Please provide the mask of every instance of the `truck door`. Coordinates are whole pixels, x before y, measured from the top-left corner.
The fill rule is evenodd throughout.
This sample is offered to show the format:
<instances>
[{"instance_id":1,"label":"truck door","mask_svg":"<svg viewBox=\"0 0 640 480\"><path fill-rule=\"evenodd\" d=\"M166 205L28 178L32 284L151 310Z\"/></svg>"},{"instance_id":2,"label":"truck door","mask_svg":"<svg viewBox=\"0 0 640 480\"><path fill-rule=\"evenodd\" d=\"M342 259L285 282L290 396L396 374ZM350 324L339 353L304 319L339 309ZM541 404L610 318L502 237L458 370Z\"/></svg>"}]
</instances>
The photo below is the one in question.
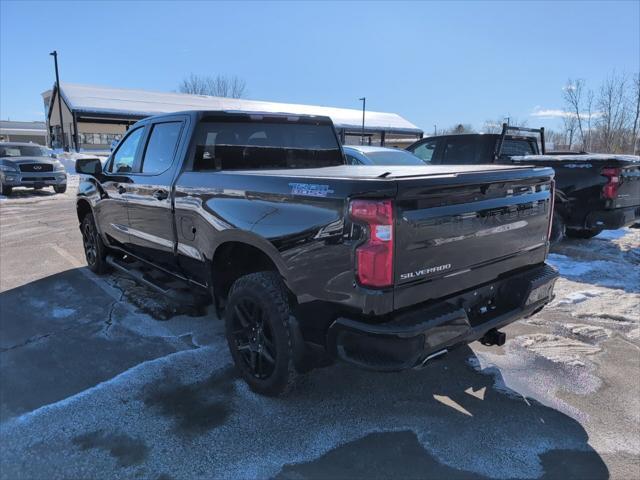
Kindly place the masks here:
<instances>
[{"instance_id":1,"label":"truck door","mask_svg":"<svg viewBox=\"0 0 640 480\"><path fill-rule=\"evenodd\" d=\"M174 177L178 168L178 150L186 121L184 115L174 117L164 117L156 122L149 124L147 133L135 174L131 175L132 183L129 197L130 239L133 253L155 264L170 270L177 270L175 251L176 239L175 235L171 189Z\"/></svg>"},{"instance_id":2,"label":"truck door","mask_svg":"<svg viewBox=\"0 0 640 480\"><path fill-rule=\"evenodd\" d=\"M141 126L130 131L112 155L105 168L105 177L101 184L105 194L101 200L97 203L94 209L97 224L102 234L110 244L129 248L130 237L129 232L130 225L127 204L128 197L131 181L130 177L137 159L140 153L145 127Z\"/></svg>"}]
</instances>

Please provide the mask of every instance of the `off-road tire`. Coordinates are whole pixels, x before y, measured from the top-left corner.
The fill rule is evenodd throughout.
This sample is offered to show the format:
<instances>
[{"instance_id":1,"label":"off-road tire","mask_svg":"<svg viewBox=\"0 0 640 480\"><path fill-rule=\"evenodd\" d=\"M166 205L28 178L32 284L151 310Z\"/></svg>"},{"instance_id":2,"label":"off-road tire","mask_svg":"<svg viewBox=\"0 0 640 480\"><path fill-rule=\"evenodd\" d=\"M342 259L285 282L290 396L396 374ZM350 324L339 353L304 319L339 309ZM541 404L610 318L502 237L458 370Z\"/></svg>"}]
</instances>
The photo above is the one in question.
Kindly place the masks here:
<instances>
[{"instance_id":1,"label":"off-road tire","mask_svg":"<svg viewBox=\"0 0 640 480\"><path fill-rule=\"evenodd\" d=\"M226 335L230 352L239 373L253 391L266 396L277 396L283 394L293 386L298 375L294 366L293 338L290 322L290 307L286 288L277 272L268 271L248 274L235 281L230 290L224 316ZM246 357L248 350L247 345L243 345L246 329L237 329L241 325L240 316L245 317L247 305L255 305L264 328L264 336L268 330L270 336L269 343L275 349L275 360L273 369L265 378L259 378L260 372L253 369ZM239 308L244 311L241 316ZM239 352L242 347L243 353Z\"/></svg>"},{"instance_id":2,"label":"off-road tire","mask_svg":"<svg viewBox=\"0 0 640 480\"><path fill-rule=\"evenodd\" d=\"M0 183L0 195L9 196L12 192L12 187L10 186L6 186Z\"/></svg>"},{"instance_id":3,"label":"off-road tire","mask_svg":"<svg viewBox=\"0 0 640 480\"><path fill-rule=\"evenodd\" d=\"M562 241L565 237L566 233L566 227L565 222L562 216L556 212L553 212L552 226L549 239L551 246L556 245Z\"/></svg>"},{"instance_id":4,"label":"off-road tire","mask_svg":"<svg viewBox=\"0 0 640 480\"><path fill-rule=\"evenodd\" d=\"M573 239L589 239L594 237L603 231L600 229L566 229L566 237Z\"/></svg>"},{"instance_id":5,"label":"off-road tire","mask_svg":"<svg viewBox=\"0 0 640 480\"><path fill-rule=\"evenodd\" d=\"M67 185L65 184L63 185L57 186L53 186L54 192L58 194L60 194L65 193L67 189Z\"/></svg>"},{"instance_id":6,"label":"off-road tire","mask_svg":"<svg viewBox=\"0 0 640 480\"><path fill-rule=\"evenodd\" d=\"M97 230L92 213L88 213L82 218L81 229L85 253L85 257L87 261L88 268L95 273L100 275L105 273L109 270L109 266L106 261L107 249L102 240Z\"/></svg>"}]
</instances>

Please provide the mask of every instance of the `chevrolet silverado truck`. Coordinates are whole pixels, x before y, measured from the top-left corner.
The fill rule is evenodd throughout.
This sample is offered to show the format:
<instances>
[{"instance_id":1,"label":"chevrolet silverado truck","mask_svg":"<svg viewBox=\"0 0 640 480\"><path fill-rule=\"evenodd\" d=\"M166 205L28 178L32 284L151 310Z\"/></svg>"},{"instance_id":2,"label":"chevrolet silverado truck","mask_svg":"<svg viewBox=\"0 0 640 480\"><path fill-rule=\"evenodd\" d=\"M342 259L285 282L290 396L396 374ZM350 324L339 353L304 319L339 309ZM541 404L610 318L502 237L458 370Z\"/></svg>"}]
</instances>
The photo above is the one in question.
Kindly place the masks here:
<instances>
[{"instance_id":1,"label":"chevrolet silverado truck","mask_svg":"<svg viewBox=\"0 0 640 480\"><path fill-rule=\"evenodd\" d=\"M99 274L113 267L168 295L171 289L158 282L158 273L208 298L224 321L229 349L239 373L255 392L274 396L286 390L298 374L339 359L382 372L418 368L451 349L479 339L486 344L504 344L505 334L499 328L539 311L552 298L557 272L546 264L553 205L553 171L549 168L510 166L348 166L331 120L326 117L259 113L196 111L147 118L133 125L103 166L97 159L78 159L75 168L81 175L76 209L89 268Z\"/></svg>"},{"instance_id":2,"label":"chevrolet silverado truck","mask_svg":"<svg viewBox=\"0 0 640 480\"><path fill-rule=\"evenodd\" d=\"M477 164L514 164L552 167L555 171L555 208L551 238L554 243L565 238L590 238L607 229L617 229L640 221L640 157L631 155L577 153L562 152L546 154L544 147L544 129L535 129L512 127L504 124L502 134L472 134L433 136L419 141L406 148L427 163L434 165ZM522 135L507 135L508 131L540 134L540 149L536 137Z\"/></svg>"},{"instance_id":3,"label":"chevrolet silverado truck","mask_svg":"<svg viewBox=\"0 0 640 480\"><path fill-rule=\"evenodd\" d=\"M12 142L0 142L0 195L10 195L14 187L25 187L39 189L51 186L56 193L65 193L67 186L67 177L64 167L61 162L47 154L45 148L36 144Z\"/></svg>"}]
</instances>

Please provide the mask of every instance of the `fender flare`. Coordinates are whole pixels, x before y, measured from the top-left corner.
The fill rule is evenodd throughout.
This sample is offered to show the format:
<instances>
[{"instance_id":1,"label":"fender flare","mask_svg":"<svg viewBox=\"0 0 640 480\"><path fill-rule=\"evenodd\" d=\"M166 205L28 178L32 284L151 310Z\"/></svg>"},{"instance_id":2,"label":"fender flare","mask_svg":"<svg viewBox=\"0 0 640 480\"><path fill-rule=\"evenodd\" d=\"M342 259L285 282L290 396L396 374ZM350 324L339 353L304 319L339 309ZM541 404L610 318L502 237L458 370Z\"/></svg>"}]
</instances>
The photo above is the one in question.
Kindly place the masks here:
<instances>
[{"instance_id":1,"label":"fender flare","mask_svg":"<svg viewBox=\"0 0 640 480\"><path fill-rule=\"evenodd\" d=\"M232 229L220 232L216 236L216 241L211 250L211 262L220 247L227 243L239 243L248 245L257 249L267 256L276 267L279 273L287 285L287 287L291 290L288 279L288 268L275 246L265 238L248 231Z\"/></svg>"}]
</instances>

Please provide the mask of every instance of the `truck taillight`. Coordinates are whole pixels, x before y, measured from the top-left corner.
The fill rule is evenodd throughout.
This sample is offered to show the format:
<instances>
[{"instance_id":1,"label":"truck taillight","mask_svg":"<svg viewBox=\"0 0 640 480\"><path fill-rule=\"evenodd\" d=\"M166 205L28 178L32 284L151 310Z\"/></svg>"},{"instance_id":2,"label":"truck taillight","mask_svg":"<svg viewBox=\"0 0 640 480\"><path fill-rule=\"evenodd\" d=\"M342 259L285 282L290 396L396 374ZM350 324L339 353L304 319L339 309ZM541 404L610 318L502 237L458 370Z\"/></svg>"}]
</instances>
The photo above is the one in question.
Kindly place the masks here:
<instances>
[{"instance_id":1,"label":"truck taillight","mask_svg":"<svg viewBox=\"0 0 640 480\"><path fill-rule=\"evenodd\" d=\"M555 205L555 180L552 179L550 189L550 206L548 226L547 239L550 239L553 225L553 217Z\"/></svg>"},{"instance_id":2,"label":"truck taillight","mask_svg":"<svg viewBox=\"0 0 640 480\"><path fill-rule=\"evenodd\" d=\"M353 200L350 204L350 216L357 222L366 224L369 231L368 240L356 248L356 270L359 283L364 286L380 288L391 286L393 282L394 220L392 200Z\"/></svg>"},{"instance_id":3,"label":"truck taillight","mask_svg":"<svg viewBox=\"0 0 640 480\"><path fill-rule=\"evenodd\" d=\"M601 170L601 174L609 179L603 188L602 193L603 198L608 199L616 199L618 189L620 185L620 178L621 168L610 168L608 167Z\"/></svg>"}]
</instances>

